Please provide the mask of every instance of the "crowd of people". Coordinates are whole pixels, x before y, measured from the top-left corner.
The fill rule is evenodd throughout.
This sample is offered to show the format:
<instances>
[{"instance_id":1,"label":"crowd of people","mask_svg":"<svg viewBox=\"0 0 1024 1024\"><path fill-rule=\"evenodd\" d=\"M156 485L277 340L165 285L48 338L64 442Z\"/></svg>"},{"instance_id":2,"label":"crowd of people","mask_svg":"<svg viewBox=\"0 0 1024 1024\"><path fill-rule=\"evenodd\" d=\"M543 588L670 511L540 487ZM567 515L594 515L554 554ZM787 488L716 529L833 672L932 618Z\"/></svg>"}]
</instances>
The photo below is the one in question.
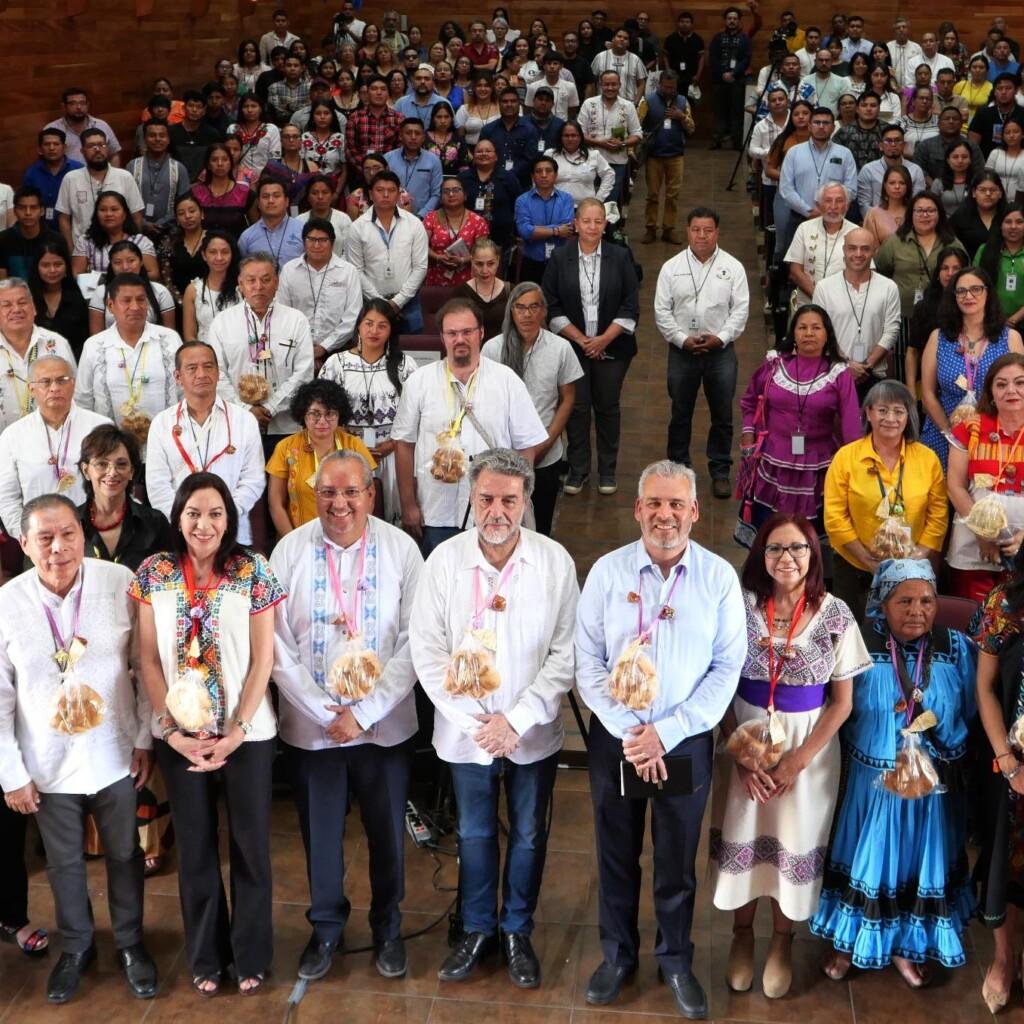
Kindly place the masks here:
<instances>
[{"instance_id":1,"label":"crowd of people","mask_svg":"<svg viewBox=\"0 0 1024 1024\"><path fill-rule=\"evenodd\" d=\"M904 17L879 44L862 17L835 15L826 31L783 14L759 73L752 60L760 13L729 7L707 48L686 11L662 42L644 11L616 26L599 10L554 41L541 18L517 31L503 7L467 28L446 20L434 42L393 9L366 23L346 0L316 52L290 31L286 10L195 90L157 79L127 154L82 87L68 86L19 189L0 188L8 228L0 234L0 563L0 855L0 937L29 956L46 955L50 937L29 921L24 844L30 814L42 838L61 946L46 998L67 1003L97 954L84 857L104 855L113 939L131 992L151 999L161 983L143 937L143 882L174 848L191 985L200 996L261 990L272 960L271 789L278 755L297 807L308 869L311 933L297 970L309 982L329 973L352 910L343 886L346 808L354 797L368 838L374 967L386 979L409 970L401 916L411 746L426 707L455 799L461 929L437 976L458 983L499 947L515 987L543 982L532 942L566 697L574 687L591 713L587 746L598 868L602 960L585 990L590 1004L612 1004L640 962L638 919L646 812L652 810L658 967L683 1017L708 1015L691 941L699 836L710 796L712 902L735 916L725 980L738 993L753 987L757 903L768 900L774 926L760 987L773 1000L790 992L795 921L827 942L826 976L892 965L911 989L967 961L965 927L977 915L996 937L982 996L990 1011L1006 1006L1016 973L1016 907L1024 903L1024 707L1018 638L1024 631L1024 276L1024 102L1017 45L999 18L973 55L949 22L914 39ZM667 457L642 470L634 506L640 538L599 557L580 589L572 556L552 537L561 495L617 493L622 386L637 351L641 275L623 227L641 167L647 190L640 244L672 246L656 277L653 323L667 346ZM704 88L713 107L712 148L748 149L768 255L764 274L777 343L742 388L739 468L733 462L737 353L752 304L744 262L719 246L720 214L707 198L681 214L682 167ZM689 537L699 514L691 426L702 386L711 418L705 450L712 497L738 501L735 540L748 549L741 572ZM219 802L228 810L230 896L225 892L218 842ZM505 789L508 824L502 865L497 794ZM968 835L981 842L973 876L968 870Z\"/></svg>"}]
</instances>

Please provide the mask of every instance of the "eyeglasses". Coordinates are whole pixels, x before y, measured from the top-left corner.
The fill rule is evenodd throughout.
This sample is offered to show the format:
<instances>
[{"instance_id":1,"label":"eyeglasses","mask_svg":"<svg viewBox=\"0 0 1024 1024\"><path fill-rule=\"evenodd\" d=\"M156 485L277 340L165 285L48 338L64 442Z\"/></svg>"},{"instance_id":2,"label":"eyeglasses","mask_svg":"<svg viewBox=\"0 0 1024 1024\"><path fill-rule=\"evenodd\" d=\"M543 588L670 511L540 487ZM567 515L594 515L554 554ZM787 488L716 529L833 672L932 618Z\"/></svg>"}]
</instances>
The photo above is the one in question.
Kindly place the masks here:
<instances>
[{"instance_id":1,"label":"eyeglasses","mask_svg":"<svg viewBox=\"0 0 1024 1024\"><path fill-rule=\"evenodd\" d=\"M320 499L330 502L341 496L346 500L351 501L358 499L361 495L370 489L369 486L360 488L351 487L342 489L329 487L323 487L315 488L315 492Z\"/></svg>"},{"instance_id":2,"label":"eyeglasses","mask_svg":"<svg viewBox=\"0 0 1024 1024\"><path fill-rule=\"evenodd\" d=\"M969 294L974 297L978 297L984 294L987 290L987 285L979 284L968 286L960 286L954 289L954 293L957 298L962 298Z\"/></svg>"},{"instance_id":3,"label":"eyeglasses","mask_svg":"<svg viewBox=\"0 0 1024 1024\"><path fill-rule=\"evenodd\" d=\"M799 542L788 545L772 544L766 545L764 549L765 556L774 560L780 559L784 554L788 554L795 560L799 560L809 555L810 545L805 542Z\"/></svg>"},{"instance_id":4,"label":"eyeglasses","mask_svg":"<svg viewBox=\"0 0 1024 1024\"><path fill-rule=\"evenodd\" d=\"M460 187L452 187L448 188L444 188L440 191L444 195L457 195L463 193L463 189Z\"/></svg>"},{"instance_id":5,"label":"eyeglasses","mask_svg":"<svg viewBox=\"0 0 1024 1024\"><path fill-rule=\"evenodd\" d=\"M74 378L70 375L62 375L62 376L51 378L43 378L30 382L31 386L39 387L46 390L55 385L62 387L73 382Z\"/></svg>"},{"instance_id":6,"label":"eyeglasses","mask_svg":"<svg viewBox=\"0 0 1024 1024\"><path fill-rule=\"evenodd\" d=\"M305 241L314 245L319 245L330 244L332 240L326 236L310 236L312 235L306 237Z\"/></svg>"},{"instance_id":7,"label":"eyeglasses","mask_svg":"<svg viewBox=\"0 0 1024 1024\"><path fill-rule=\"evenodd\" d=\"M538 302L528 304L516 303L513 304L513 311L523 315L533 315L538 313L544 309L544 305Z\"/></svg>"},{"instance_id":8,"label":"eyeglasses","mask_svg":"<svg viewBox=\"0 0 1024 1024\"><path fill-rule=\"evenodd\" d=\"M469 340L475 336L482 330L479 326L473 328L458 330L441 330L442 338L448 341L465 340Z\"/></svg>"},{"instance_id":9,"label":"eyeglasses","mask_svg":"<svg viewBox=\"0 0 1024 1024\"><path fill-rule=\"evenodd\" d=\"M338 420L339 416L339 412L335 410L329 410L324 412L313 410L308 410L305 416L305 420L314 422Z\"/></svg>"},{"instance_id":10,"label":"eyeglasses","mask_svg":"<svg viewBox=\"0 0 1024 1024\"><path fill-rule=\"evenodd\" d=\"M132 463L126 459L112 462L104 459L96 459L87 461L89 466L102 474L108 472L112 469L119 473L128 473L132 468Z\"/></svg>"},{"instance_id":11,"label":"eyeglasses","mask_svg":"<svg viewBox=\"0 0 1024 1024\"><path fill-rule=\"evenodd\" d=\"M989 195L998 195L1002 193L1001 189L994 185L980 185L975 190L976 194Z\"/></svg>"}]
</instances>

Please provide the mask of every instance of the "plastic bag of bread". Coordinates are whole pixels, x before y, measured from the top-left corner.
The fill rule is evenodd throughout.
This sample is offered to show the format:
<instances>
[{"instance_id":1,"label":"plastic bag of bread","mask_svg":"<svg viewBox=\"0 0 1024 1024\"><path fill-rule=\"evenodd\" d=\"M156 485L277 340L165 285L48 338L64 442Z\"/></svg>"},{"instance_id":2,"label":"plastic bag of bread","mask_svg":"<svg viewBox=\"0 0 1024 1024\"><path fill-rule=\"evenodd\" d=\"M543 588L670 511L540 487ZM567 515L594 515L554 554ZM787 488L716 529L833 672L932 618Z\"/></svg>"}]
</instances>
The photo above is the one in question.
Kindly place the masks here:
<instances>
[{"instance_id":1,"label":"plastic bag of bread","mask_svg":"<svg viewBox=\"0 0 1024 1024\"><path fill-rule=\"evenodd\" d=\"M189 668L179 672L177 679L168 689L166 700L167 710L181 729L194 735L203 736L215 735L217 727L212 699L207 682L207 676L203 670L196 668Z\"/></svg>"},{"instance_id":2,"label":"plastic bag of bread","mask_svg":"<svg viewBox=\"0 0 1024 1024\"><path fill-rule=\"evenodd\" d=\"M330 692L343 701L356 702L370 695L382 674L382 665L376 654L365 647L359 638L348 640L341 652L333 661L328 673L328 685Z\"/></svg>"},{"instance_id":3,"label":"plastic bag of bread","mask_svg":"<svg viewBox=\"0 0 1024 1024\"><path fill-rule=\"evenodd\" d=\"M74 735L88 732L101 724L105 715L105 702L93 688L83 683L64 683L60 687L55 696L52 704L50 726L58 732L67 735Z\"/></svg>"},{"instance_id":4,"label":"plastic bag of bread","mask_svg":"<svg viewBox=\"0 0 1024 1024\"><path fill-rule=\"evenodd\" d=\"M468 467L468 461L457 437L446 431L437 435L437 446L432 455L429 467L432 478L447 483L457 483L465 474Z\"/></svg>"},{"instance_id":5,"label":"plastic bag of bread","mask_svg":"<svg viewBox=\"0 0 1024 1024\"><path fill-rule=\"evenodd\" d=\"M121 421L121 428L133 436L142 447L147 443L151 420L149 416L141 411L133 409L124 414Z\"/></svg>"},{"instance_id":6,"label":"plastic bag of bread","mask_svg":"<svg viewBox=\"0 0 1024 1024\"><path fill-rule=\"evenodd\" d=\"M967 391L964 397L958 405L953 409L948 418L950 430L961 423L977 417L978 413L975 397L972 391Z\"/></svg>"},{"instance_id":7,"label":"plastic bag of bread","mask_svg":"<svg viewBox=\"0 0 1024 1024\"><path fill-rule=\"evenodd\" d=\"M770 713L763 718L755 719L738 725L729 738L725 747L726 751L739 765L752 771L772 769L778 764L784 751L785 733L780 723L774 714Z\"/></svg>"},{"instance_id":8,"label":"plastic bag of bread","mask_svg":"<svg viewBox=\"0 0 1024 1024\"><path fill-rule=\"evenodd\" d=\"M1008 529L1008 521L1005 510L997 495L993 494L986 494L975 502L967 516L958 519L980 538L992 541L999 540L1001 532Z\"/></svg>"},{"instance_id":9,"label":"plastic bag of bread","mask_svg":"<svg viewBox=\"0 0 1024 1024\"><path fill-rule=\"evenodd\" d=\"M474 631L468 631L452 655L443 682L445 691L451 696L466 697L480 701L499 688L501 680L494 661L493 648L484 642L484 638Z\"/></svg>"},{"instance_id":10,"label":"plastic bag of bread","mask_svg":"<svg viewBox=\"0 0 1024 1024\"><path fill-rule=\"evenodd\" d=\"M891 515L885 517L875 531L869 546L870 555L880 560L909 558L914 548L911 527L902 516Z\"/></svg>"},{"instance_id":11,"label":"plastic bag of bread","mask_svg":"<svg viewBox=\"0 0 1024 1024\"><path fill-rule=\"evenodd\" d=\"M914 799L934 793L944 792L944 788L941 784L933 760L922 744L920 733L902 729L903 743L895 758L895 766L893 770L882 773L875 784L904 799Z\"/></svg>"},{"instance_id":12,"label":"plastic bag of bread","mask_svg":"<svg viewBox=\"0 0 1024 1024\"><path fill-rule=\"evenodd\" d=\"M649 643L639 638L631 642L623 651L613 666L608 682L610 697L630 710L644 710L652 705L658 693L658 680L655 668L647 653L650 649Z\"/></svg>"},{"instance_id":13,"label":"plastic bag of bread","mask_svg":"<svg viewBox=\"0 0 1024 1024\"><path fill-rule=\"evenodd\" d=\"M269 382L265 376L259 373L245 373L240 376L237 387L237 391L240 399L247 404L255 405L260 404L270 396L270 387Z\"/></svg>"}]
</instances>

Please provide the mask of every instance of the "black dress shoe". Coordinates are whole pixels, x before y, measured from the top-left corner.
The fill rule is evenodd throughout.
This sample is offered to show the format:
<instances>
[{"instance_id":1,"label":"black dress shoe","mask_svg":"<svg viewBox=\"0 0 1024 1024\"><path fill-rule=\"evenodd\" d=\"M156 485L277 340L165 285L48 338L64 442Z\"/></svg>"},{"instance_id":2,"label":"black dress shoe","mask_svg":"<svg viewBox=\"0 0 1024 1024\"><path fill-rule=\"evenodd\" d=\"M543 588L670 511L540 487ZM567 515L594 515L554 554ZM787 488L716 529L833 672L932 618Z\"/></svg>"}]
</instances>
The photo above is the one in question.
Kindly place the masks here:
<instances>
[{"instance_id":1,"label":"black dress shoe","mask_svg":"<svg viewBox=\"0 0 1024 1024\"><path fill-rule=\"evenodd\" d=\"M333 956L338 946L338 941L320 941L314 932L301 955L298 971L299 978L306 980L316 980L325 976L329 971L332 965Z\"/></svg>"},{"instance_id":2,"label":"black dress shoe","mask_svg":"<svg viewBox=\"0 0 1024 1024\"><path fill-rule=\"evenodd\" d=\"M625 981L636 972L636 966L630 967L625 967L603 961L592 975L586 991L586 1003L593 1005L607 1005L617 998Z\"/></svg>"},{"instance_id":3,"label":"black dress shoe","mask_svg":"<svg viewBox=\"0 0 1024 1024\"><path fill-rule=\"evenodd\" d=\"M521 988L537 988L540 984L540 965L528 936L515 933L504 933L502 938L504 951L508 966L508 974L513 984Z\"/></svg>"},{"instance_id":4,"label":"black dress shoe","mask_svg":"<svg viewBox=\"0 0 1024 1024\"><path fill-rule=\"evenodd\" d=\"M708 1014L707 998L700 983L692 973L680 974L672 974L659 972L672 993L679 1011L683 1017L693 1020L707 1019Z\"/></svg>"},{"instance_id":5,"label":"black dress shoe","mask_svg":"<svg viewBox=\"0 0 1024 1024\"><path fill-rule=\"evenodd\" d=\"M438 971L439 979L445 981L460 981L466 978L475 968L480 959L495 948L496 942L494 937L478 932L465 932Z\"/></svg>"},{"instance_id":6,"label":"black dress shoe","mask_svg":"<svg viewBox=\"0 0 1024 1024\"><path fill-rule=\"evenodd\" d=\"M375 953L375 964L377 972L384 978L396 978L404 976L407 971L407 956L404 941L400 938L387 940L377 945Z\"/></svg>"},{"instance_id":7,"label":"black dress shoe","mask_svg":"<svg viewBox=\"0 0 1024 1024\"><path fill-rule=\"evenodd\" d=\"M61 1004L68 1002L78 989L82 975L94 962L96 954L95 947L91 946L82 953L62 953L57 963L50 974L47 985L47 998L50 1003Z\"/></svg>"},{"instance_id":8,"label":"black dress shoe","mask_svg":"<svg viewBox=\"0 0 1024 1024\"><path fill-rule=\"evenodd\" d=\"M712 490L713 496L717 499L728 499L732 497L733 493L732 487L727 477L717 477L712 479Z\"/></svg>"},{"instance_id":9,"label":"black dress shoe","mask_svg":"<svg viewBox=\"0 0 1024 1024\"><path fill-rule=\"evenodd\" d=\"M139 999L149 999L155 997L158 987L158 977L156 964L141 942L118 951L118 958L132 993Z\"/></svg>"}]
</instances>

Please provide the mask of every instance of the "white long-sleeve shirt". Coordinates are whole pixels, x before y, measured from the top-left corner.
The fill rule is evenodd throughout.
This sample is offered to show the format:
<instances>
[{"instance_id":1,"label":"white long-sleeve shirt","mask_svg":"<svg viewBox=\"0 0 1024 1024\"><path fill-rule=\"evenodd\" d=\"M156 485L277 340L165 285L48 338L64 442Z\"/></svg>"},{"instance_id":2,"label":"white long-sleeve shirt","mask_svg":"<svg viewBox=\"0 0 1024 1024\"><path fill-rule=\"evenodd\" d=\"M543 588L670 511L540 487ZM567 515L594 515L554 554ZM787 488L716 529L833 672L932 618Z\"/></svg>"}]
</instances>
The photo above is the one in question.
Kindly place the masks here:
<instances>
[{"instance_id":1,"label":"white long-sleeve shirt","mask_svg":"<svg viewBox=\"0 0 1024 1024\"><path fill-rule=\"evenodd\" d=\"M667 342L681 348L687 337L706 333L718 336L725 345L734 342L745 329L749 310L749 290L745 270L740 262L719 248L702 264L688 247L664 264L659 274L654 303L656 326Z\"/></svg>"},{"instance_id":2,"label":"white long-sleeve shirt","mask_svg":"<svg viewBox=\"0 0 1024 1024\"><path fill-rule=\"evenodd\" d=\"M514 564L499 593L506 600L503 610L483 609L479 628L491 632L496 640L494 662L502 684L482 701L449 695L444 688L444 678L452 655L472 625L477 595L493 593L501 574L487 562L481 550L475 528L440 544L427 560L415 598L409 632L413 662L421 685L436 707L433 743L441 759L453 763L491 764L493 757L478 746L472 737L482 726L475 716L481 713L502 713L521 738L509 761L527 765L559 751L564 736L559 713L563 695L571 689L574 676L573 632L579 594L574 561L559 543L524 528L510 561Z\"/></svg>"},{"instance_id":3,"label":"white long-sleeve shirt","mask_svg":"<svg viewBox=\"0 0 1024 1024\"><path fill-rule=\"evenodd\" d=\"M760 119L754 126L748 146L748 155L753 159L762 160L762 166L767 155L777 138L789 123L789 116L787 112L785 122L780 127L771 116ZM762 170L761 178L762 184L771 186L776 183Z\"/></svg>"},{"instance_id":4,"label":"white long-sleeve shirt","mask_svg":"<svg viewBox=\"0 0 1024 1024\"><path fill-rule=\"evenodd\" d=\"M0 332L0 431L36 408L29 386L31 364L36 360L45 356L55 356L65 359L74 371L77 364L69 343L63 335L34 326L24 357L20 356Z\"/></svg>"},{"instance_id":5,"label":"white long-sleeve shirt","mask_svg":"<svg viewBox=\"0 0 1024 1024\"><path fill-rule=\"evenodd\" d=\"M596 198L603 202L608 198L614 186L614 172L604 155L595 148L590 148L585 159L579 151L573 155L575 159L570 159L562 150L548 149L545 154L555 159L558 169L558 189L569 194L577 207L584 198Z\"/></svg>"},{"instance_id":6,"label":"white long-sleeve shirt","mask_svg":"<svg viewBox=\"0 0 1024 1024\"><path fill-rule=\"evenodd\" d=\"M828 312L834 328L839 349L845 359L863 363L876 345L891 352L899 335L901 318L898 286L890 279L873 271L868 281L858 288L847 281L844 273L833 274L817 283L811 301L822 306ZM877 376L885 376L886 365L884 360L874 369Z\"/></svg>"},{"instance_id":7,"label":"white long-sleeve shirt","mask_svg":"<svg viewBox=\"0 0 1024 1024\"><path fill-rule=\"evenodd\" d=\"M149 503L169 517L178 486L191 473L206 470L222 477L230 490L239 513L238 541L243 544L251 544L252 537L248 514L264 490L266 481L262 443L257 421L248 410L219 398L202 425L197 424L189 414L184 400L158 414L151 423L146 452L146 484ZM175 441L181 445L192 464L186 462ZM181 426L181 434L174 435L175 426Z\"/></svg>"},{"instance_id":8,"label":"white long-sleeve shirt","mask_svg":"<svg viewBox=\"0 0 1024 1024\"><path fill-rule=\"evenodd\" d=\"M136 611L127 593L133 573L121 564L85 558L70 592L62 599L41 585L35 568L11 580L0 591L0 787L7 793L33 782L42 793L93 794L127 776L134 748L151 749L150 708L143 686L133 684L131 669L137 666ZM53 657L56 646L43 606L47 604L65 641L72 635L79 592L81 597L77 634L87 642L83 655L67 676L66 684L87 683L106 705L101 724L85 732L69 736L50 725L61 677Z\"/></svg>"},{"instance_id":9,"label":"white long-sleeve shirt","mask_svg":"<svg viewBox=\"0 0 1024 1024\"><path fill-rule=\"evenodd\" d=\"M347 601L351 602L359 571L361 540L344 549L326 539L320 520L312 520L280 539L270 558L271 568L289 597L275 608L275 663L273 677L284 700L279 705L279 730L285 743L307 750L332 749L340 746L326 735L326 727L335 719L326 706L341 702L325 688L333 659L345 648L344 630L332 623L344 612L333 589L327 565L327 550L331 552ZM416 733L417 721L413 689L416 679L408 643L409 618L422 566L420 551L407 533L371 516L367 526L365 561L357 613L363 646L376 653L384 669L371 694L351 705L353 715L365 732L344 747L369 743L392 747Z\"/></svg>"},{"instance_id":10,"label":"white long-sleeve shirt","mask_svg":"<svg viewBox=\"0 0 1024 1024\"><path fill-rule=\"evenodd\" d=\"M313 344L321 346L329 353L336 351L351 337L363 302L360 275L351 264L333 253L328 263L318 271L310 266L305 256L291 260L281 269L277 295L278 301L302 313L308 319Z\"/></svg>"},{"instance_id":11,"label":"white long-sleeve shirt","mask_svg":"<svg viewBox=\"0 0 1024 1024\"><path fill-rule=\"evenodd\" d=\"M23 507L31 499L44 494L59 492L78 505L86 499L82 479L78 466L82 441L94 428L112 422L106 417L72 404L71 409L62 426L56 430L48 426L38 410L14 422L0 434L0 517L9 536L20 537L20 523ZM50 464L51 455L58 460L56 464Z\"/></svg>"},{"instance_id":12,"label":"white long-sleeve shirt","mask_svg":"<svg viewBox=\"0 0 1024 1024\"><path fill-rule=\"evenodd\" d=\"M266 433L275 436L287 436L302 429L287 411L297 388L314 377L313 344L308 320L304 314L275 299L262 318L256 316L247 303L242 302L217 314L210 327L208 341L216 352L220 371L218 393L230 402L242 405L237 388L243 374L264 374L270 386L270 395L260 404L272 414ZM269 360L257 359L257 341L268 327L269 317Z\"/></svg>"},{"instance_id":13,"label":"white long-sleeve shirt","mask_svg":"<svg viewBox=\"0 0 1024 1024\"><path fill-rule=\"evenodd\" d=\"M395 209L390 232L386 232L377 219L376 212L372 206L353 223L346 240L346 259L360 274L364 299L383 297L403 308L417 294L427 274L429 248L427 231L415 214Z\"/></svg>"}]
</instances>

